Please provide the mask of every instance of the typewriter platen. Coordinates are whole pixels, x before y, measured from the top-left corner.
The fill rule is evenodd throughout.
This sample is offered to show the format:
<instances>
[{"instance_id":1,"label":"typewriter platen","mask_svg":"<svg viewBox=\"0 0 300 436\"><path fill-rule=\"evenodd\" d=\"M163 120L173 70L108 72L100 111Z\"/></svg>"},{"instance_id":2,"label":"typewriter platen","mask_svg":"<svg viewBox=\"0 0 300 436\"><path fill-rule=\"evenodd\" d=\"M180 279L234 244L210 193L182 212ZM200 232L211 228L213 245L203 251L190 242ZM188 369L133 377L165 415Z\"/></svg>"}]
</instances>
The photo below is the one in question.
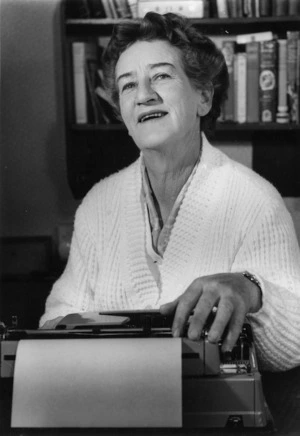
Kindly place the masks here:
<instances>
[{"instance_id":1,"label":"typewriter platen","mask_svg":"<svg viewBox=\"0 0 300 436\"><path fill-rule=\"evenodd\" d=\"M270 422L270 415L264 399L260 374L258 368L250 323L245 323L236 345L230 353L221 353L221 343L217 344L209 343L207 339L207 327L203 330L201 340L193 341L182 337L182 417L183 427L204 427L208 428L239 427L266 427ZM14 372L14 364L19 341L29 339L78 339L93 338L101 340L103 338L134 338L159 338L163 340L172 337L171 329L172 321L171 317L162 316L158 311L143 311L125 312L86 313L67 315L57 326L55 330L21 330L2 327L1 340L1 378L13 378Z\"/></svg>"}]
</instances>

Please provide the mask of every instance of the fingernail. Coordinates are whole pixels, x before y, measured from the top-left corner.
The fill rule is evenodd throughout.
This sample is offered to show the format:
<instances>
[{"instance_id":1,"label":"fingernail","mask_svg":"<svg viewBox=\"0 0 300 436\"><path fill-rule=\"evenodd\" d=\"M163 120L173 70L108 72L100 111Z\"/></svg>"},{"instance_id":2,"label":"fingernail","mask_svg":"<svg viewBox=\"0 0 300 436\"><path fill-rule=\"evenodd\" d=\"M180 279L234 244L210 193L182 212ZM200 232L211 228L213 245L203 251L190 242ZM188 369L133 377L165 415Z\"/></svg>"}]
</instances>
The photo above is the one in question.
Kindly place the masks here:
<instances>
[{"instance_id":1,"label":"fingernail","mask_svg":"<svg viewBox=\"0 0 300 436\"><path fill-rule=\"evenodd\" d=\"M212 343L214 343L218 342L218 335L217 335L213 333L212 334L208 334L208 341Z\"/></svg>"},{"instance_id":2,"label":"fingernail","mask_svg":"<svg viewBox=\"0 0 300 436\"><path fill-rule=\"evenodd\" d=\"M198 331L196 330L192 330L188 332L188 335L189 339L193 340L197 340L199 337Z\"/></svg>"}]
</instances>

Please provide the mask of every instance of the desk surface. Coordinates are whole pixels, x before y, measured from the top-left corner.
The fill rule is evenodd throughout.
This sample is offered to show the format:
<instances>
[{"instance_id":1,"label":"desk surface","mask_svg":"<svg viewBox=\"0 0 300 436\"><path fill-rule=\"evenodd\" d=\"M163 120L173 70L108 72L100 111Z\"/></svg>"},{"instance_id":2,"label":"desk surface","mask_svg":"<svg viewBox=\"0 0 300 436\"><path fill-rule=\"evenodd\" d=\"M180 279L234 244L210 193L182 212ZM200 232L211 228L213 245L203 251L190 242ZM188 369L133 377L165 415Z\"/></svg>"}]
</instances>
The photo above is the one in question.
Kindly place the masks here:
<instances>
[{"instance_id":1,"label":"desk surface","mask_svg":"<svg viewBox=\"0 0 300 436\"><path fill-rule=\"evenodd\" d=\"M61 430L51 429L41 430L37 429L31 430L22 430L10 429L8 425L9 417L3 414L9 415L10 413L8 402L3 402L1 413L1 428L0 433L4 436L28 435L37 436L43 435L52 436L74 436L81 435L122 436L160 436L169 435L186 436L190 435L213 436L227 435L252 436L257 435L296 436L300 436L300 367L283 373L266 373L262 374L264 394L274 420L275 429L240 429L236 430L218 429L129 429L67 429ZM9 397L11 393L7 386L2 385L1 390L3 392Z\"/></svg>"}]
</instances>

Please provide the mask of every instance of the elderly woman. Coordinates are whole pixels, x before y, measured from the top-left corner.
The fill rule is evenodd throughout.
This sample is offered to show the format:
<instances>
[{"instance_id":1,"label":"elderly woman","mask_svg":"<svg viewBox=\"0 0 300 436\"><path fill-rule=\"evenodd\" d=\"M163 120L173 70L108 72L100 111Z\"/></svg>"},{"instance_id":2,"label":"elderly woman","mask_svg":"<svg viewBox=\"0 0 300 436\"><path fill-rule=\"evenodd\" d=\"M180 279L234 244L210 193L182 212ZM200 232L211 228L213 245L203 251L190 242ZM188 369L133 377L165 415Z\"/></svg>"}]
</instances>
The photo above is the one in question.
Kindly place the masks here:
<instances>
[{"instance_id":1,"label":"elderly woman","mask_svg":"<svg viewBox=\"0 0 300 436\"><path fill-rule=\"evenodd\" d=\"M40 322L40 326L53 327L62 316L72 312L117 310L158 309L165 314L174 314L173 336L181 336L189 317L188 337L197 340L212 308L217 307L217 313L208 335L209 341L216 342L225 334L223 350L230 350L236 341L246 315L251 322L260 363L263 369L284 370L300 364L300 254L292 221L278 192L266 181L249 169L233 161L212 146L204 134L214 127L227 92L228 74L223 56L211 40L200 33L184 18L171 14L148 13L145 18L122 22L116 26L104 57L107 90L116 109L141 153L139 159L130 166L95 185L85 198L77 212L69 260L63 275L55 284L46 304L46 311Z\"/></svg>"}]
</instances>

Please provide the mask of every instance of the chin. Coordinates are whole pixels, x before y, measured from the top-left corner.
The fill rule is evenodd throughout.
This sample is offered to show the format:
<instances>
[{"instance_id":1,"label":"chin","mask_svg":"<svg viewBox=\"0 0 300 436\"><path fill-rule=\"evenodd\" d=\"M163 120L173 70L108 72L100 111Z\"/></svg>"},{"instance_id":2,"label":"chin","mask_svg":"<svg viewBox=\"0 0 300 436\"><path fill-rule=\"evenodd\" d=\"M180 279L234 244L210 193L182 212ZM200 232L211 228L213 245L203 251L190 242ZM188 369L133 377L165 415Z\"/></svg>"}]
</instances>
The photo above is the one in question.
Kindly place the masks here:
<instances>
[{"instance_id":1,"label":"chin","mask_svg":"<svg viewBox=\"0 0 300 436\"><path fill-rule=\"evenodd\" d=\"M165 137L161 133L159 134L145 134L144 137L133 138L134 141L137 146L141 151L146 150L156 149L157 150L161 149L166 148L168 143L172 143L170 136Z\"/></svg>"}]
</instances>

